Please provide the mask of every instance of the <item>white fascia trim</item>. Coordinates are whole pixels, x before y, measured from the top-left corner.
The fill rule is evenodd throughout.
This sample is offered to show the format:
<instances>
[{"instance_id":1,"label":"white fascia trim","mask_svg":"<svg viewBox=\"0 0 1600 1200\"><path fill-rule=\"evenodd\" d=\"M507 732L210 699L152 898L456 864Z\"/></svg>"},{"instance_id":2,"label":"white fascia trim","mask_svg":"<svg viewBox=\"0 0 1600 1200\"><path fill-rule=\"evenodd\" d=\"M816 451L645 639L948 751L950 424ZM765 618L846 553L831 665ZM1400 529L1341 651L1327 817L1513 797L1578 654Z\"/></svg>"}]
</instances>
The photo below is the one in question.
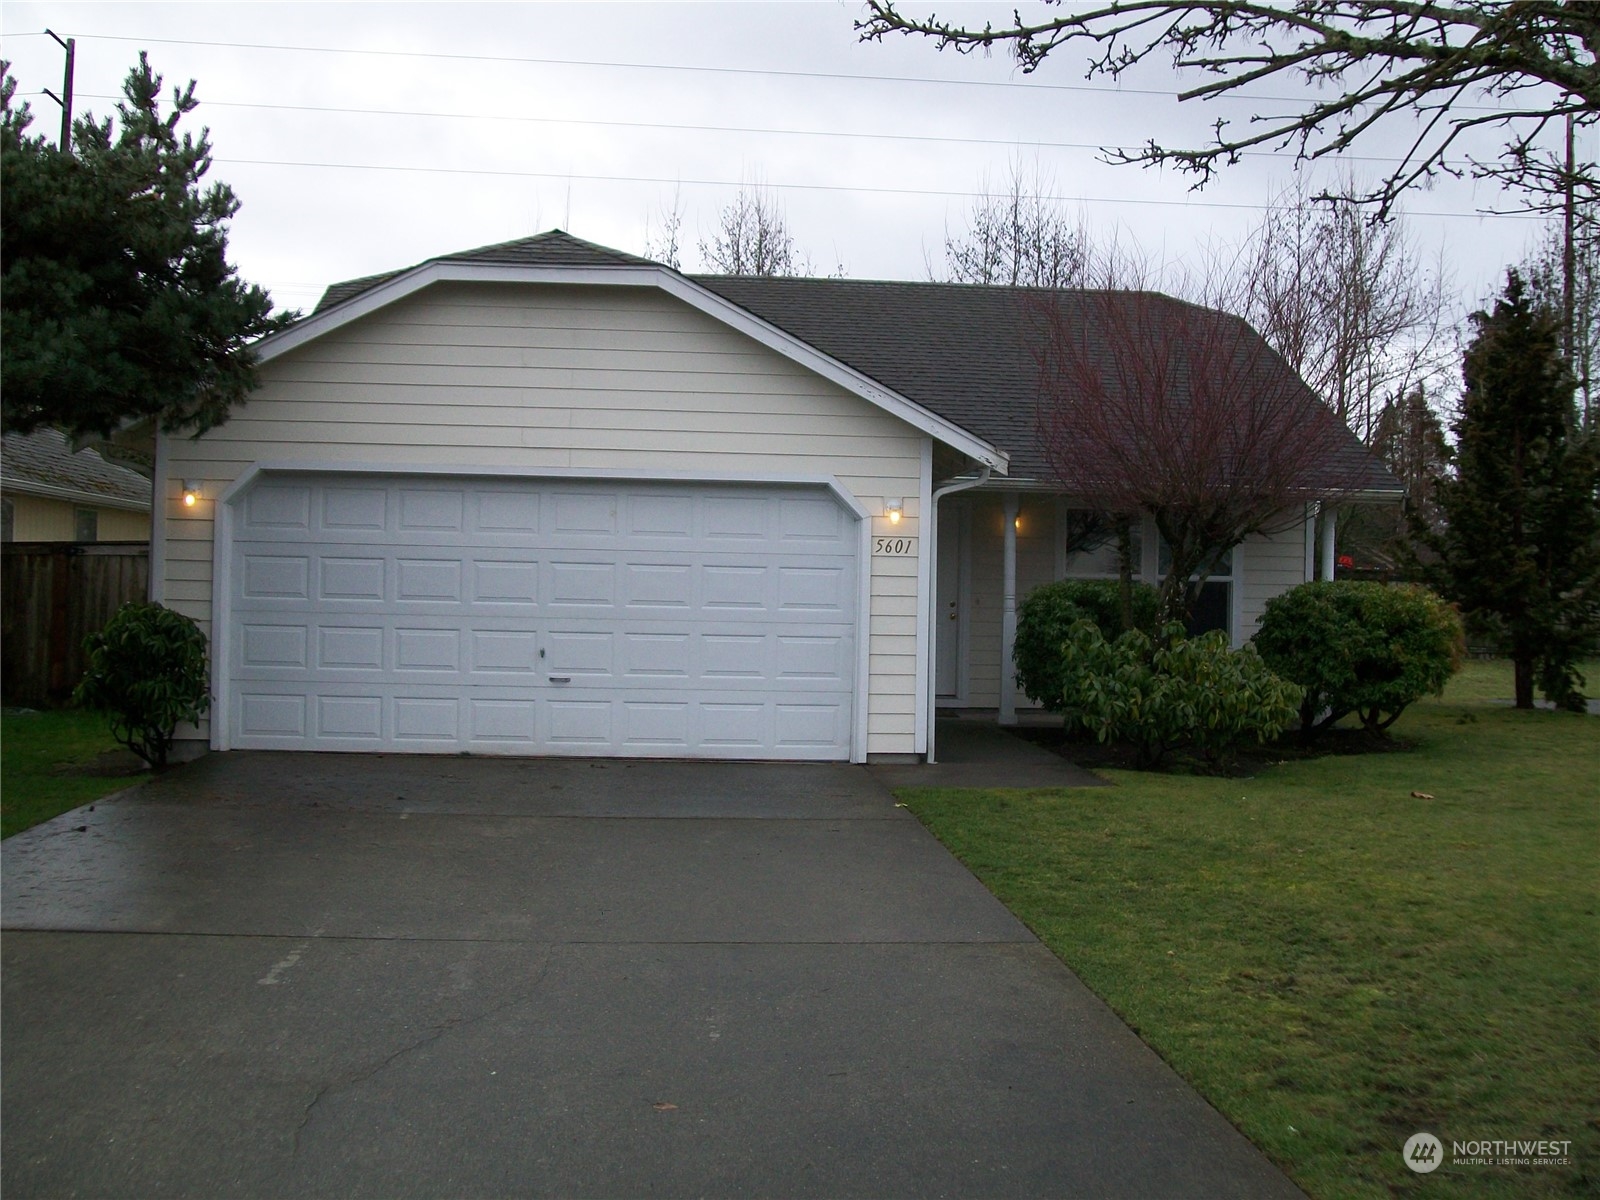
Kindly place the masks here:
<instances>
[{"instance_id":1,"label":"white fascia trim","mask_svg":"<svg viewBox=\"0 0 1600 1200\"><path fill-rule=\"evenodd\" d=\"M931 437L922 440L919 471L918 514L919 549L917 569L917 632L915 666L914 732L913 753L926 756L927 748L928 707L932 690L929 685L929 675L933 668L933 608L931 566L928 532L931 526L933 445Z\"/></svg>"},{"instance_id":2,"label":"white fascia trim","mask_svg":"<svg viewBox=\"0 0 1600 1200\"><path fill-rule=\"evenodd\" d=\"M231 566L234 520L234 507L225 501L236 490L231 487L213 507L213 547L211 647L212 679L210 718L210 748L215 751L231 750L231 653L232 641L231 618ZM253 467L247 469L242 478L259 474Z\"/></svg>"},{"instance_id":3,"label":"white fascia trim","mask_svg":"<svg viewBox=\"0 0 1600 1200\"><path fill-rule=\"evenodd\" d=\"M152 471L152 495L150 545L148 567L149 573L147 597L152 603L165 604L165 574L167 559L166 537L168 532L166 506L168 458L168 435L157 429L154 441L154 459Z\"/></svg>"},{"instance_id":4,"label":"white fascia trim","mask_svg":"<svg viewBox=\"0 0 1600 1200\"><path fill-rule=\"evenodd\" d=\"M10 478L5 481L5 490L10 494L65 501L96 507L135 512L150 512L150 503L122 499L74 488L35 482L30 480Z\"/></svg>"},{"instance_id":5,"label":"white fascia trim","mask_svg":"<svg viewBox=\"0 0 1600 1200\"><path fill-rule=\"evenodd\" d=\"M856 519L866 521L871 515L835 475L820 473L725 472L607 468L532 467L514 466L356 462L341 460L291 460L250 463L218 498L219 505L227 505L263 474L385 474L419 476L477 478L604 480L631 482L761 484L826 487Z\"/></svg>"},{"instance_id":6,"label":"white fascia trim","mask_svg":"<svg viewBox=\"0 0 1600 1200\"><path fill-rule=\"evenodd\" d=\"M667 268L654 266L576 267L528 267L483 263L431 262L405 272L345 302L256 343L258 359L265 362L438 282L469 282L657 288L760 343L1003 475L1010 461L1006 453L925 408L700 285Z\"/></svg>"},{"instance_id":7,"label":"white fascia trim","mask_svg":"<svg viewBox=\"0 0 1600 1200\"><path fill-rule=\"evenodd\" d=\"M872 520L862 518L858 523L858 579L855 684L852 708L853 722L850 739L850 763L866 764L869 735L869 712L871 704L870 671L870 647L872 635L871 604L872 552Z\"/></svg>"}]
</instances>

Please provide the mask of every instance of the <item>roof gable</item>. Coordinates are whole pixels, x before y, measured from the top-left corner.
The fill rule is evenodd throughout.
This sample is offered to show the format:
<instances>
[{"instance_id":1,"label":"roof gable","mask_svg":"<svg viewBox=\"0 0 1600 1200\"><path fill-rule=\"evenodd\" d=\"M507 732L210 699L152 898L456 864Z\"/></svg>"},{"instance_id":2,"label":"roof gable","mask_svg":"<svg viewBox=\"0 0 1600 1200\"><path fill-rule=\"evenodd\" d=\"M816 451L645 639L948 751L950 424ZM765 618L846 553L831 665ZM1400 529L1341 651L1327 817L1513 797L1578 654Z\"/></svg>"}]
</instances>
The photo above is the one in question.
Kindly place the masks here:
<instances>
[{"instance_id":1,"label":"roof gable","mask_svg":"<svg viewBox=\"0 0 1600 1200\"><path fill-rule=\"evenodd\" d=\"M537 236L434 259L402 271L350 281L330 288L314 314L257 342L258 357L266 362L422 289L440 282L505 283L656 288L690 305L957 450L1004 473L1008 462L1007 453L963 426L836 359L801 338L673 270L641 258L590 244L558 230Z\"/></svg>"}]
</instances>

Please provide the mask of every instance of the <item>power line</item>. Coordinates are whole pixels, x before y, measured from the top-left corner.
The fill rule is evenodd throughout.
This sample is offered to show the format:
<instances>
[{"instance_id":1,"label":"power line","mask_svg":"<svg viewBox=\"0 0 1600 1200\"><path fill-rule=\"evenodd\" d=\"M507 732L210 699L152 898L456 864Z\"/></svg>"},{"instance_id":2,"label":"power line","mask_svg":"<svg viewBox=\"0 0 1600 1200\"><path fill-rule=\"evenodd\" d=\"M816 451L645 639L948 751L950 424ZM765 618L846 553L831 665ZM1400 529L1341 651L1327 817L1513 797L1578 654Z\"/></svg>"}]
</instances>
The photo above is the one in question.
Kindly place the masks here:
<instances>
[{"instance_id":1,"label":"power line","mask_svg":"<svg viewBox=\"0 0 1600 1200\"><path fill-rule=\"evenodd\" d=\"M1179 90L1045 83L1033 78L1007 81L809 71L775 68L754 68L577 59L450 52L292 45L99 34L82 35L84 39L93 40L298 53L421 58L451 61L695 73L880 83L894 83L1087 93L1110 96L1148 96L1177 98ZM1307 98L1251 94L1225 93L1210 100L1305 104ZM1455 105L1463 111L1494 112L1494 107Z\"/></svg>"},{"instance_id":2,"label":"power line","mask_svg":"<svg viewBox=\"0 0 1600 1200\"><path fill-rule=\"evenodd\" d=\"M648 130L897 141L922 144L949 144L991 146L1015 146L1039 149L1100 150L1135 150L1135 146L1109 146L1099 143L1074 143L1025 138L1007 139L845 130L838 131L764 127L709 125L681 123L545 117L492 113L483 114L311 105L277 104L206 99L201 106L307 113L523 123ZM1399 163L1406 160L1394 157L1341 154L1339 162ZM1281 156L1271 151L1244 151L1239 157L1272 158ZM79 93L81 97L103 100L121 100L120 95Z\"/></svg>"},{"instance_id":3,"label":"power line","mask_svg":"<svg viewBox=\"0 0 1600 1200\"><path fill-rule=\"evenodd\" d=\"M616 182L700 187L737 188L746 184L735 181L643 176L524 171L504 169L439 167L397 164L336 163L216 157L213 161L221 164L330 170L356 170L612 183ZM1260 211L1281 211L1287 206L1218 201L1154 199L1150 198L1043 195L1037 199L1057 203L1103 204L1191 208L1196 207ZM760 186L780 190L974 199L986 199L988 194L969 190L927 189L808 183L764 183ZM1408 211L1408 216L1421 218L1542 220L1538 214Z\"/></svg>"}]
</instances>

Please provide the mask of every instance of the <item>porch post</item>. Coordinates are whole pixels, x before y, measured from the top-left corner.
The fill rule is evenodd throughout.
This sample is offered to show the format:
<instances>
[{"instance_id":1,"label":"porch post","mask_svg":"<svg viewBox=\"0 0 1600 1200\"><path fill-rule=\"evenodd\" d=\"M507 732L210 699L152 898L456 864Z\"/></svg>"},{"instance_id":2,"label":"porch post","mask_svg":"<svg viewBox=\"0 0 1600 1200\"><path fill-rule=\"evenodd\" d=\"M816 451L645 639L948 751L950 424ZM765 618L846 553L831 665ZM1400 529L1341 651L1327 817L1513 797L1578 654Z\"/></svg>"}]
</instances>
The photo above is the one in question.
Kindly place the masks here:
<instances>
[{"instance_id":1,"label":"porch post","mask_svg":"<svg viewBox=\"0 0 1600 1200\"><path fill-rule=\"evenodd\" d=\"M1336 563L1335 552L1336 510L1325 503L1322 507L1322 524L1320 532L1320 579L1332 581L1335 577L1335 569Z\"/></svg>"},{"instance_id":2,"label":"porch post","mask_svg":"<svg viewBox=\"0 0 1600 1200\"><path fill-rule=\"evenodd\" d=\"M1002 636L999 691L999 724L1004 725L1016 725L1013 654L1016 631L1016 520L1018 513L1018 493L1006 491L1004 498Z\"/></svg>"}]
</instances>

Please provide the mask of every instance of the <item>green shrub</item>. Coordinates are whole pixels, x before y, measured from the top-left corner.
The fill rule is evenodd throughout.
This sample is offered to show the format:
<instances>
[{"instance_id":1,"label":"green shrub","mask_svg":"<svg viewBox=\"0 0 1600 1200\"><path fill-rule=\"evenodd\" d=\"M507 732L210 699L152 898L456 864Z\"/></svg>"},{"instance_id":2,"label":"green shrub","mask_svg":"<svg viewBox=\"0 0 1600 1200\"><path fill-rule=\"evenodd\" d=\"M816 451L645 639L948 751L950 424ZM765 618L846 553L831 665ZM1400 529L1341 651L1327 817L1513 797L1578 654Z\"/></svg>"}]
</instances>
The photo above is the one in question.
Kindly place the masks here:
<instances>
[{"instance_id":1,"label":"green shrub","mask_svg":"<svg viewBox=\"0 0 1600 1200\"><path fill-rule=\"evenodd\" d=\"M1299 716L1305 741L1350 713L1357 713L1367 730L1385 731L1412 701L1440 691L1458 669L1464 649L1463 625L1455 609L1426 588L1414 585L1391 586L1373 582L1328 581L1303 584L1269 600L1254 642L1269 667L1306 689Z\"/></svg>"},{"instance_id":2,"label":"green shrub","mask_svg":"<svg viewBox=\"0 0 1600 1200\"><path fill-rule=\"evenodd\" d=\"M101 631L85 639L88 667L72 698L77 705L105 712L110 717L112 737L157 769L166 766L178 722L196 722L209 706L206 638L194 621L156 603L130 602L122 606Z\"/></svg>"},{"instance_id":3,"label":"green shrub","mask_svg":"<svg viewBox=\"0 0 1600 1200\"><path fill-rule=\"evenodd\" d=\"M1158 645L1142 631L1131 631L1109 643L1092 621L1080 620L1071 627L1063 660L1064 694L1073 699L1063 708L1069 727L1083 728L1101 742L1122 741L1133 745L1141 764L1154 764L1171 750L1186 749L1214 763L1227 760L1245 741L1266 742L1293 724L1302 690L1271 672L1251 646L1231 651L1224 635L1216 630L1190 639L1177 624L1165 628L1166 645Z\"/></svg>"},{"instance_id":4,"label":"green shrub","mask_svg":"<svg viewBox=\"0 0 1600 1200\"><path fill-rule=\"evenodd\" d=\"M1112 580L1068 580L1042 585L1031 592L1018 609L1013 657L1019 686L1029 698L1051 712L1062 712L1064 676L1062 670L1063 647L1073 624L1081 619L1092 622L1107 640L1114 640L1123 632L1119 583ZM1132 591L1134 624L1137 629L1153 630L1157 608L1157 593L1151 586L1136 581Z\"/></svg>"}]
</instances>

